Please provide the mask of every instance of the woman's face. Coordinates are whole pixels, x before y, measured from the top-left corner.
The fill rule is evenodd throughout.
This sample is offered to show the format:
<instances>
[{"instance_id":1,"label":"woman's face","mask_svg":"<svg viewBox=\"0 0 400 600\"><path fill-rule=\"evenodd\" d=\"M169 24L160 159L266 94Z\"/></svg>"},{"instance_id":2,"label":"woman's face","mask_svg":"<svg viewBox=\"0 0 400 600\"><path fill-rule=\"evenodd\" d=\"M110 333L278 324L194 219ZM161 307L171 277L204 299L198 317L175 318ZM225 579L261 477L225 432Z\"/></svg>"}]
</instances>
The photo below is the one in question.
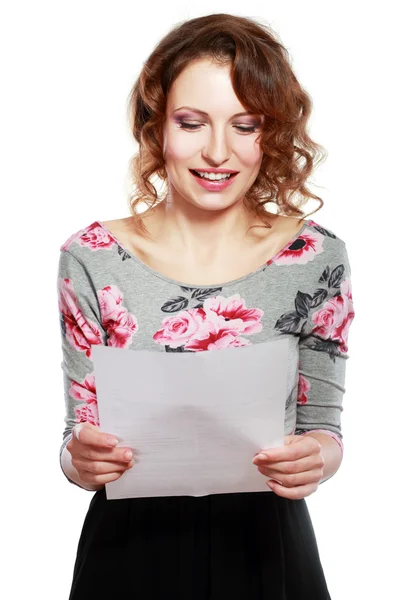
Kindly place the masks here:
<instances>
[{"instance_id":1,"label":"woman's face","mask_svg":"<svg viewBox=\"0 0 400 600\"><path fill-rule=\"evenodd\" d=\"M201 60L190 64L175 80L168 94L166 116L163 133L164 137L163 154L170 187L170 198L174 199L178 196L185 201L205 210L216 210L228 208L242 199L257 177L262 159L259 140L263 116L255 114L236 115L247 111L236 97L231 84L229 68L216 65L207 60ZM214 169L226 169L238 172L235 176L230 178L228 185L219 183L217 187L213 187L213 182L199 178L190 171Z\"/></svg>"}]
</instances>

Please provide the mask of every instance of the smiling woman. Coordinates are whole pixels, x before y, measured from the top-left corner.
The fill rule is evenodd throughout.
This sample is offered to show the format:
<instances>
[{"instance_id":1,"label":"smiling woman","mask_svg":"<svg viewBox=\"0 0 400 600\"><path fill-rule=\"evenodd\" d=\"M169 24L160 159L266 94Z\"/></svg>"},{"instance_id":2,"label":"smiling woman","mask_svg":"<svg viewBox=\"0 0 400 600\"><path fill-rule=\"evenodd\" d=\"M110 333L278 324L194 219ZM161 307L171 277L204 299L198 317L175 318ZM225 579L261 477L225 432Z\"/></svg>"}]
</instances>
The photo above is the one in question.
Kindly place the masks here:
<instances>
[{"instance_id":1,"label":"smiling woman","mask_svg":"<svg viewBox=\"0 0 400 600\"><path fill-rule=\"evenodd\" d=\"M323 200L308 189L306 181L315 167L327 157L324 148L309 137L307 129L312 103L305 89L301 87L290 65L287 50L269 28L250 19L223 14L213 14L181 23L162 39L149 57L129 96L128 113L133 135L140 145L140 152L132 157L130 168L134 189L129 199L129 207L138 228L147 231L138 206L153 207L176 192L187 193L193 202L201 201L197 196L202 190L188 173L216 166L238 171L234 184L206 186L207 190L226 191L223 196L203 196L202 208L219 209L240 200L256 219L257 223L269 228L276 212L286 216L303 217L302 206L311 198L323 206ZM149 180L155 173L163 180L167 191L163 194L158 193ZM272 213L265 210L265 205L275 208Z\"/></svg>"},{"instance_id":2,"label":"smiling woman","mask_svg":"<svg viewBox=\"0 0 400 600\"><path fill-rule=\"evenodd\" d=\"M263 154L259 142L261 116L252 115L246 111L233 90L229 65L208 59L197 59L188 64L180 73L171 85L168 95L162 135L163 139L163 160L168 183L168 200L175 205L184 202L203 210L229 210L231 217L243 212L243 198L258 176ZM206 190L212 193L206 194L201 190ZM226 173L235 172L233 177ZM190 108L195 105L203 108ZM202 173L199 177L195 172Z\"/></svg>"},{"instance_id":3,"label":"smiling woman","mask_svg":"<svg viewBox=\"0 0 400 600\"><path fill-rule=\"evenodd\" d=\"M70 236L60 247L58 285L66 411L64 437L60 452L60 463L69 481L95 493L89 507L78 546L70 600L103 599L115 596L145 599L326 600L330 598L305 498L339 469L343 451L341 416L350 325L354 317L349 262L345 244L335 233L303 215L301 207L312 195L305 183L320 147L305 132L312 103L292 72L283 47L266 27L250 19L226 14L214 14L181 23L162 39L146 61L130 96L129 113L139 152L130 163L137 190L130 200L131 217L104 222L95 220ZM128 468L135 477L135 456L126 458L126 447L108 445L111 432L101 431L91 350L96 345L168 353L196 353L239 348L284 337L288 343L288 363L285 367L283 445L277 448L251 446L246 460L266 492L248 492L238 465L232 465L233 479L220 494L197 496L167 494L154 475L151 480L153 495L108 500L104 486L122 477ZM201 475L212 482L220 479L219 450L206 442L216 469L211 473L202 468ZM198 375L195 392L206 403L215 382ZM168 191L160 196L150 180L156 174L164 180ZM178 380L175 389L165 385L165 402L183 388ZM243 404L244 422L255 422L248 403ZM191 438L182 458L193 457ZM157 438L152 440L158 461L162 461ZM265 211L268 201L275 205L276 213ZM257 380L243 396L251 398ZM163 373L156 370L150 375L162 381ZM190 391L185 389L185 406L190 405ZM148 206L144 213L136 211L140 202ZM149 403L145 393L138 401ZM195 431L201 424L193 417ZM187 470L197 466L189 460Z\"/></svg>"}]
</instances>

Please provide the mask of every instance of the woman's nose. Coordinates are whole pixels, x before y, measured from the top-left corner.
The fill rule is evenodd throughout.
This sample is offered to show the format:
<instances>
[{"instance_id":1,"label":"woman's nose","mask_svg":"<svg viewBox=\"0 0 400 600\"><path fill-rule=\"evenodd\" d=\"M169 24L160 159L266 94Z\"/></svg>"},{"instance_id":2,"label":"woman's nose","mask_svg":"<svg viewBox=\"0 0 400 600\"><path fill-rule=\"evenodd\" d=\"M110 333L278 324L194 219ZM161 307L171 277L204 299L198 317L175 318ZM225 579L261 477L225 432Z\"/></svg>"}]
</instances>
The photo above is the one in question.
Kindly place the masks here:
<instances>
[{"instance_id":1,"label":"woman's nose","mask_svg":"<svg viewBox=\"0 0 400 600\"><path fill-rule=\"evenodd\" d=\"M227 161L231 155L231 151L229 141L225 133L219 132L215 132L210 135L208 142L204 148L203 153L204 157L215 164L219 165Z\"/></svg>"}]
</instances>

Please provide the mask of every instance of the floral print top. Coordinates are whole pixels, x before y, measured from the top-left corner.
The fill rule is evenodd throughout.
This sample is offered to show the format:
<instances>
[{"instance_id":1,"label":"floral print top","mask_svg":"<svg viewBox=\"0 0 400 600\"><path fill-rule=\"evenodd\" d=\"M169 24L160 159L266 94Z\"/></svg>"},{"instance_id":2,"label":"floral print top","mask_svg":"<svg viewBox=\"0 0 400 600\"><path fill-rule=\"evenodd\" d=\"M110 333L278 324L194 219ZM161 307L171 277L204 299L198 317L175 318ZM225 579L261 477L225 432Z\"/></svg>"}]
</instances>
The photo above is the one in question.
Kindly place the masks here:
<instances>
[{"instance_id":1,"label":"floral print top","mask_svg":"<svg viewBox=\"0 0 400 600\"><path fill-rule=\"evenodd\" d=\"M354 318L349 262L345 243L331 231L312 220L307 220L295 237L271 259L254 271L238 279L220 284L194 286L165 277L142 262L128 251L101 222L96 221L70 236L60 248L57 282L62 347L65 406L65 426L59 458L71 437L74 424L87 421L100 427L91 349L97 343L131 350L140 349L167 352L200 352L248 345L284 336L288 338L290 355L287 382L284 433L301 435L311 431L323 431L334 438L343 450L341 419L348 345L349 328Z\"/></svg>"}]
</instances>

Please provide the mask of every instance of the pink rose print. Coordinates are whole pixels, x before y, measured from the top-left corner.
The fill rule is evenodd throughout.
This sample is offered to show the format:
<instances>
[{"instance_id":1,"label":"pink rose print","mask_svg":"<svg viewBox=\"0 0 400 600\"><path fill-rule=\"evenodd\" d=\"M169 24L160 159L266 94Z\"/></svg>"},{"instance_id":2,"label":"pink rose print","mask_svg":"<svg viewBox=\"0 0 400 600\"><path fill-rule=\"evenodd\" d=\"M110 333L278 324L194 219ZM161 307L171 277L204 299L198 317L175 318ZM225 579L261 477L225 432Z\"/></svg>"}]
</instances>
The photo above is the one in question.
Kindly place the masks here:
<instances>
[{"instance_id":1,"label":"pink rose print","mask_svg":"<svg viewBox=\"0 0 400 600\"><path fill-rule=\"evenodd\" d=\"M89 423L99 427L100 425L97 407L97 401L96 404L88 404L81 407L75 409L76 419L76 423L85 422L89 422Z\"/></svg>"},{"instance_id":2,"label":"pink rose print","mask_svg":"<svg viewBox=\"0 0 400 600\"><path fill-rule=\"evenodd\" d=\"M71 244L74 242L81 246L86 247L94 251L105 249L108 250L112 248L116 243L116 242L104 228L96 221L88 226L71 235L65 243L61 247L62 250L68 250Z\"/></svg>"},{"instance_id":3,"label":"pink rose print","mask_svg":"<svg viewBox=\"0 0 400 600\"><path fill-rule=\"evenodd\" d=\"M205 310L201 309L190 309L186 311L180 311L177 315L165 318L162 322L162 327L154 334L153 338L157 343L167 345L172 348L176 348L184 344L193 337L201 341L209 336L210 326L206 319Z\"/></svg>"},{"instance_id":4,"label":"pink rose print","mask_svg":"<svg viewBox=\"0 0 400 600\"><path fill-rule=\"evenodd\" d=\"M108 250L112 248L116 242L108 233L103 227L101 227L97 221L96 221L84 229L82 234L76 240L79 245L87 247L95 251L104 249Z\"/></svg>"},{"instance_id":5,"label":"pink rose print","mask_svg":"<svg viewBox=\"0 0 400 600\"><path fill-rule=\"evenodd\" d=\"M203 305L185 311L181 310L176 315L165 318L162 322L162 327L152 336L155 342L166 346L167 352L170 348L188 351L200 351L230 347L246 346L252 343L238 334L251 334L258 333L262 328L261 319L264 313L261 309L253 308L246 308L245 301L237 294L227 298L222 296L206 297ZM216 291L211 289L202 291L191 289L192 296L198 300L201 295L206 295ZM180 303L189 303L185 298L180 298ZM168 302L163 305L170 308L172 302Z\"/></svg>"},{"instance_id":6,"label":"pink rose print","mask_svg":"<svg viewBox=\"0 0 400 600\"><path fill-rule=\"evenodd\" d=\"M109 285L97 292L100 308L101 318L102 324L108 335L107 345L122 348L126 348L131 344L133 335L138 331L138 323L136 318L132 313L128 312L126 308L122 306L123 299L123 295L117 286L113 285Z\"/></svg>"},{"instance_id":7,"label":"pink rose print","mask_svg":"<svg viewBox=\"0 0 400 600\"><path fill-rule=\"evenodd\" d=\"M261 319L265 311L257 308L246 308L244 299L240 298L239 293L227 298L220 296L206 299L204 303L204 309L208 317L210 317L210 310L225 320L225 324L229 324L229 328L244 334L254 334L259 332L262 328Z\"/></svg>"},{"instance_id":8,"label":"pink rose print","mask_svg":"<svg viewBox=\"0 0 400 600\"><path fill-rule=\"evenodd\" d=\"M267 265L273 262L277 265L306 264L308 262L314 260L315 257L323 251L324 236L317 232L309 233L304 232L299 236L289 245L280 251L276 257L267 262Z\"/></svg>"},{"instance_id":9,"label":"pink rose print","mask_svg":"<svg viewBox=\"0 0 400 600\"><path fill-rule=\"evenodd\" d=\"M91 356L91 346L95 344L103 344L101 331L96 323L86 317L82 311L77 299L73 284L71 280L67 278L63 279L59 277L58 284L59 310L63 316L66 337L70 344L77 350L85 353L89 359Z\"/></svg>"},{"instance_id":10,"label":"pink rose print","mask_svg":"<svg viewBox=\"0 0 400 600\"><path fill-rule=\"evenodd\" d=\"M343 352L347 352L348 348L347 344L349 327L354 317L354 312L350 279L348 278L341 282L340 290L341 294L328 300L319 311L315 312L312 317L314 324L313 333L324 339L329 339L339 343L339 349Z\"/></svg>"},{"instance_id":11,"label":"pink rose print","mask_svg":"<svg viewBox=\"0 0 400 600\"><path fill-rule=\"evenodd\" d=\"M307 394L310 388L310 383L303 375L299 374L298 388L298 392L297 403L300 404L304 404L307 402L308 398Z\"/></svg>"},{"instance_id":12,"label":"pink rose print","mask_svg":"<svg viewBox=\"0 0 400 600\"><path fill-rule=\"evenodd\" d=\"M248 346L252 342L235 334L228 330L220 330L218 331L211 331L206 339L199 340L194 338L185 345L185 348L194 351L203 351L215 349L220 349L230 347Z\"/></svg>"},{"instance_id":13,"label":"pink rose print","mask_svg":"<svg viewBox=\"0 0 400 600\"><path fill-rule=\"evenodd\" d=\"M81 384L75 381L72 381L69 393L71 397L78 401L85 402L85 405L75 408L76 419L76 423L84 422L88 422L96 426L100 426L99 420L97 399L96 394L95 378L93 374L88 374Z\"/></svg>"}]
</instances>

